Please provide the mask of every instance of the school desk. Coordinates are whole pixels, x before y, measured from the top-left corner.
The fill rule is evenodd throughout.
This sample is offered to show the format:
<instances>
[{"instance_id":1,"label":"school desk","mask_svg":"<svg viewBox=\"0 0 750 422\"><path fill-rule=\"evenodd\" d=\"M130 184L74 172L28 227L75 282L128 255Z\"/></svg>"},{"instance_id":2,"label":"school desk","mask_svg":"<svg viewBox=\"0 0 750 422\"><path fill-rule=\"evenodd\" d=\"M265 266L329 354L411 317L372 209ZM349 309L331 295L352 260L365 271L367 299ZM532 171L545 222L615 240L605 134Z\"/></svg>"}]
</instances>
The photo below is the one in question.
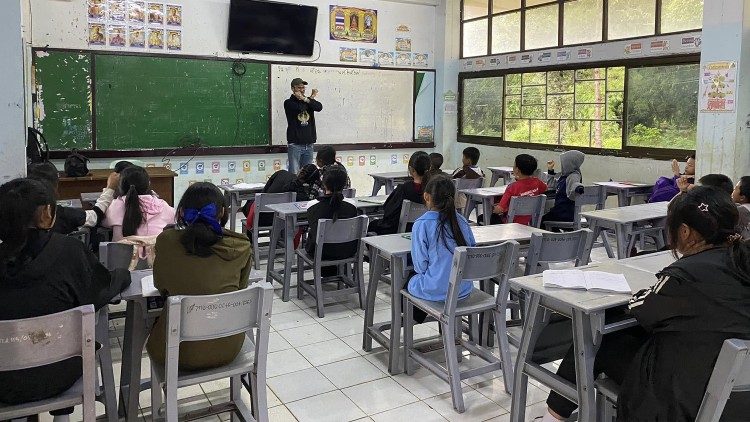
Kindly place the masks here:
<instances>
[{"instance_id":1,"label":"school desk","mask_svg":"<svg viewBox=\"0 0 750 422\"><path fill-rule=\"evenodd\" d=\"M674 263L676 260L671 250L669 251L662 251L628 258L618 261L622 264L638 269L650 272L655 274L659 272L664 268Z\"/></svg>"},{"instance_id":2,"label":"school desk","mask_svg":"<svg viewBox=\"0 0 750 422\"><path fill-rule=\"evenodd\" d=\"M101 196L102 192L84 192L80 194L80 200L84 209L92 209L99 197Z\"/></svg>"},{"instance_id":3,"label":"school desk","mask_svg":"<svg viewBox=\"0 0 750 422\"><path fill-rule=\"evenodd\" d=\"M389 352L389 373L396 374L402 371L400 346L401 348L402 303L400 291L406 283L402 276L411 250L411 234L394 234L364 238L362 242L370 247L370 280L366 298L365 317L363 333L363 349L367 351L371 350L373 339L385 347ZM545 233L545 230L515 223L486 226L472 226L471 229L478 246L484 246L497 244L510 240L515 240L523 244L528 244L533 233ZM391 286L391 321L374 323L374 305L378 283L372 280L380 280L384 272L386 262L390 262ZM384 330L391 330L390 336L383 334ZM391 327L400 327L392 331Z\"/></svg>"},{"instance_id":4,"label":"school desk","mask_svg":"<svg viewBox=\"0 0 750 422\"><path fill-rule=\"evenodd\" d=\"M501 178L503 179L505 185L510 184L512 180L512 176L513 168L511 167L488 167L488 169L492 174L491 179L490 186L494 186L497 181Z\"/></svg>"},{"instance_id":5,"label":"school desk","mask_svg":"<svg viewBox=\"0 0 750 422\"><path fill-rule=\"evenodd\" d=\"M65 200L60 200L56 201L57 205L65 207L79 208L79 209L83 207L82 202L80 199L63 199Z\"/></svg>"},{"instance_id":6,"label":"school desk","mask_svg":"<svg viewBox=\"0 0 750 422\"><path fill-rule=\"evenodd\" d=\"M599 292L571 289L547 288L543 286L543 274L534 275L510 279L511 286L526 293L527 311L515 367L510 421L515 422L525 421L526 397L529 376L578 404L578 420L587 421L596 421L594 377L594 360L603 335L637 325L635 318L628 318L609 324L605 324L605 310L627 305L632 295L607 292ZM572 384L531 360L539 335L548 323L552 311L572 319L573 343L576 359L576 385ZM577 268L584 271L591 270L624 274L633 293L648 288L657 281L653 273L624 265L623 261L610 261Z\"/></svg>"},{"instance_id":7,"label":"school desk","mask_svg":"<svg viewBox=\"0 0 750 422\"><path fill-rule=\"evenodd\" d=\"M467 196L467 200L463 212L464 217L468 219L470 214L476 203L481 203L482 206L484 225L490 225L491 217L494 205L494 199L503 195L508 186L507 184L496 187L492 187L471 189L463 189L459 191Z\"/></svg>"},{"instance_id":8,"label":"school desk","mask_svg":"<svg viewBox=\"0 0 750 422\"><path fill-rule=\"evenodd\" d=\"M656 203L650 203L585 212L581 212L581 216L585 217L594 235L593 239L598 239L602 229L612 229L615 231L617 243L617 258L622 259L628 257L630 240L636 232L636 225L647 223L653 226L660 225L666 219L668 204L667 202L660 202Z\"/></svg>"},{"instance_id":9,"label":"school desk","mask_svg":"<svg viewBox=\"0 0 750 422\"><path fill-rule=\"evenodd\" d=\"M595 182L594 185L605 186L608 195L618 195L618 206L621 207L628 206L632 203L632 198L636 196L645 196L650 194L653 190L653 184L634 182L624 182L611 181L607 182Z\"/></svg>"},{"instance_id":10,"label":"school desk","mask_svg":"<svg viewBox=\"0 0 750 422\"><path fill-rule=\"evenodd\" d=\"M144 295L142 289L141 278L154 274L152 270L131 271L131 283L116 299L127 300L125 323L122 350L119 403L118 413L129 421L140 420L139 405L139 398L140 392L149 388L151 384L150 378L141 380L141 358L148 335L155 320L161 313L161 309L148 309L148 298L159 296L155 293ZM262 281L262 274L252 269L249 278L249 284Z\"/></svg>"},{"instance_id":11,"label":"school desk","mask_svg":"<svg viewBox=\"0 0 750 422\"><path fill-rule=\"evenodd\" d=\"M229 221L230 227L230 231L234 232L236 227L236 215L242 205L242 201L253 199L256 193L261 193L265 185L262 183L244 183L238 184L220 185L219 187L224 191L230 210L229 209L230 215Z\"/></svg>"},{"instance_id":12,"label":"school desk","mask_svg":"<svg viewBox=\"0 0 750 422\"><path fill-rule=\"evenodd\" d=\"M378 193L381 187L385 186L385 194L389 195L393 190L397 184L403 183L412 179L407 172L388 172L386 173L375 173L369 174L373 179L373 188L371 196L376 196Z\"/></svg>"},{"instance_id":13,"label":"school desk","mask_svg":"<svg viewBox=\"0 0 750 422\"><path fill-rule=\"evenodd\" d=\"M61 177L59 178L58 193L59 199L80 199L82 193L97 192L101 192L106 186L108 177L113 170L107 169L93 169L88 176L74 178L65 176L61 172ZM174 206L174 179L177 174L163 167L147 167L145 168L150 178L151 184L151 188L158 196L166 201L170 206Z\"/></svg>"},{"instance_id":14,"label":"school desk","mask_svg":"<svg viewBox=\"0 0 750 422\"><path fill-rule=\"evenodd\" d=\"M270 247L268 260L266 280L272 283L274 279L283 285L282 298L284 302L289 301L291 277L296 262L293 241L297 228L307 224L306 222L299 222L299 218L305 215L307 211L308 201L267 205L268 209L274 212L274 221L269 245L277 245L283 231L284 235L284 263L283 268L275 270L276 247ZM387 196L373 196L353 199L356 208L364 214L381 208Z\"/></svg>"}]
</instances>

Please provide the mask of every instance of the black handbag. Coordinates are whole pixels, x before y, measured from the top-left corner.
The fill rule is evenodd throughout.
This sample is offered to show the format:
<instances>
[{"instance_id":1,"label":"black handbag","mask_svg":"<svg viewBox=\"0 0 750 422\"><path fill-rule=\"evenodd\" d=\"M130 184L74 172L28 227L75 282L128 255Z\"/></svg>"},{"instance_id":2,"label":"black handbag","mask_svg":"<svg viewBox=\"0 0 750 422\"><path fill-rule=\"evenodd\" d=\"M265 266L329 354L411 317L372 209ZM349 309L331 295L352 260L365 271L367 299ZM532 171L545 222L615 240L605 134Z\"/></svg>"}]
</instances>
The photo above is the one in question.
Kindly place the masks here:
<instances>
[{"instance_id":1,"label":"black handbag","mask_svg":"<svg viewBox=\"0 0 750 422\"><path fill-rule=\"evenodd\" d=\"M45 137L40 131L31 127L27 127L27 144L26 148L27 164L33 164L49 161L49 148Z\"/></svg>"},{"instance_id":2,"label":"black handbag","mask_svg":"<svg viewBox=\"0 0 750 422\"><path fill-rule=\"evenodd\" d=\"M64 165L64 169L66 176L71 177L80 177L87 176L89 173L88 165L89 159L77 152L74 148L65 160Z\"/></svg>"}]
</instances>

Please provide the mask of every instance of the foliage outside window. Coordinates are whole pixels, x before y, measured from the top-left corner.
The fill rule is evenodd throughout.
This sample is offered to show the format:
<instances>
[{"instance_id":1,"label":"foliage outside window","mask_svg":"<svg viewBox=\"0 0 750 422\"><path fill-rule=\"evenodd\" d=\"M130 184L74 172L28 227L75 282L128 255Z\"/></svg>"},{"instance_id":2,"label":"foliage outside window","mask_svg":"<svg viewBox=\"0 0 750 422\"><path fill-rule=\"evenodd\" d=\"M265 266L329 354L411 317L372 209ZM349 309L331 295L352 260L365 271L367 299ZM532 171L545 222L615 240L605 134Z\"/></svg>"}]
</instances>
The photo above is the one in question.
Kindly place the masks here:
<instances>
[{"instance_id":1,"label":"foliage outside window","mask_svg":"<svg viewBox=\"0 0 750 422\"><path fill-rule=\"evenodd\" d=\"M545 0L462 0L462 57L472 57L575 45L688 31L701 29L702 15L705 0L606 0ZM604 22L604 5L608 22Z\"/></svg>"},{"instance_id":2,"label":"foliage outside window","mask_svg":"<svg viewBox=\"0 0 750 422\"><path fill-rule=\"evenodd\" d=\"M461 119L459 131L465 141L480 140L484 143L556 145L560 146L612 150L621 150L629 147L644 148L694 150L696 141L699 64L681 64L644 67L630 67L622 66L505 74L506 75L461 78Z\"/></svg>"}]
</instances>

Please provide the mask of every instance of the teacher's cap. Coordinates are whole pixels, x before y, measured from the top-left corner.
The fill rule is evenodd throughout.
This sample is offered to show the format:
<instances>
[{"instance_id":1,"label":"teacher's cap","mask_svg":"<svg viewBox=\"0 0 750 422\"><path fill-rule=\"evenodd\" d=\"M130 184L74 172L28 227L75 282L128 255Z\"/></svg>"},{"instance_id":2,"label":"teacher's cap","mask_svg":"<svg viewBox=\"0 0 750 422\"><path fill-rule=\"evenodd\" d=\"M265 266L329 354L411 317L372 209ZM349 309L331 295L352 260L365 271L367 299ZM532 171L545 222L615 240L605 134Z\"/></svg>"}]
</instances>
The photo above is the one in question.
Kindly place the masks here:
<instances>
[{"instance_id":1,"label":"teacher's cap","mask_svg":"<svg viewBox=\"0 0 750 422\"><path fill-rule=\"evenodd\" d=\"M291 82L291 86L302 85L308 85L308 83L302 79L300 78L294 78Z\"/></svg>"}]
</instances>

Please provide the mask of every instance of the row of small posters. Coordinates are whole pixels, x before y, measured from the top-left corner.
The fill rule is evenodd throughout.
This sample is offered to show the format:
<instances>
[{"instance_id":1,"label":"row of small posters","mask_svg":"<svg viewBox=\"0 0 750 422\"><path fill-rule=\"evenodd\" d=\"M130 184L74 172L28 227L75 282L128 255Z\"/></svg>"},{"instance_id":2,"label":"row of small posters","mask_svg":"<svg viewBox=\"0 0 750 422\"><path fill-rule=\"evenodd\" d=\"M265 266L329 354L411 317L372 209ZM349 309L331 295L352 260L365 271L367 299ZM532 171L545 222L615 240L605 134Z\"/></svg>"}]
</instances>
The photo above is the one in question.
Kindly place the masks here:
<instances>
[{"instance_id":1,"label":"row of small posters","mask_svg":"<svg viewBox=\"0 0 750 422\"><path fill-rule=\"evenodd\" d=\"M94 46L126 47L144 49L178 51L182 51L182 22L183 16L182 5L160 3L137 0L88 0L88 44Z\"/></svg>"},{"instance_id":2,"label":"row of small posters","mask_svg":"<svg viewBox=\"0 0 750 422\"><path fill-rule=\"evenodd\" d=\"M383 51L379 51L375 49L340 47L340 62L356 62L378 66L403 66L428 67L428 53L419 53Z\"/></svg>"}]
</instances>

